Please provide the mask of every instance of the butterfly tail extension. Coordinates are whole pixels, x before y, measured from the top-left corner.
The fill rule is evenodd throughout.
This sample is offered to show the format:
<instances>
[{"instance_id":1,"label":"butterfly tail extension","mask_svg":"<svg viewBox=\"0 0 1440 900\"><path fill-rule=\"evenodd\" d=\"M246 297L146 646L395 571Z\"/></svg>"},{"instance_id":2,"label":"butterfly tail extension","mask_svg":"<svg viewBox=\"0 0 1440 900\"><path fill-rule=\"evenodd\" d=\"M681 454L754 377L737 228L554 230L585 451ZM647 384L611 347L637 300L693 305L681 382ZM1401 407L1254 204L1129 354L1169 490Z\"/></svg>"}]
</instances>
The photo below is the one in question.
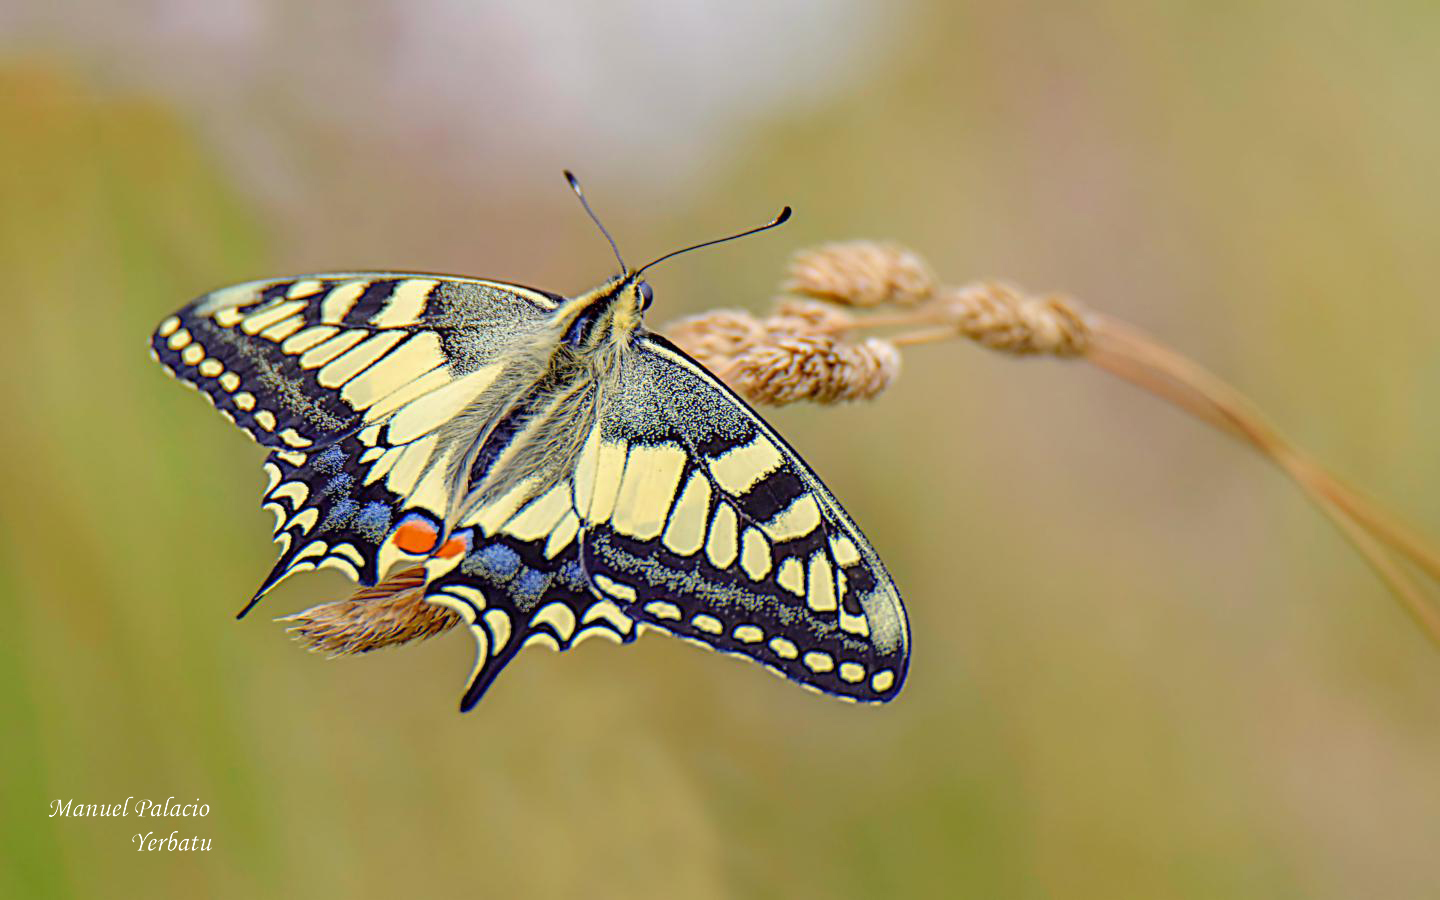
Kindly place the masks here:
<instances>
[{"instance_id":1,"label":"butterfly tail extension","mask_svg":"<svg viewBox=\"0 0 1440 900\"><path fill-rule=\"evenodd\" d=\"M506 666L527 646L541 646L563 652L595 636L617 643L630 643L637 635L636 623L613 603L591 593L581 563L574 517L563 514L553 522L544 494L491 527L467 526L466 553L450 560L432 559L426 566L430 575L425 599L456 611L467 625L476 643L477 658L461 703L462 712L472 708ZM487 510L480 510L476 517L484 521ZM569 493L568 485L562 485L564 495Z\"/></svg>"}]
</instances>

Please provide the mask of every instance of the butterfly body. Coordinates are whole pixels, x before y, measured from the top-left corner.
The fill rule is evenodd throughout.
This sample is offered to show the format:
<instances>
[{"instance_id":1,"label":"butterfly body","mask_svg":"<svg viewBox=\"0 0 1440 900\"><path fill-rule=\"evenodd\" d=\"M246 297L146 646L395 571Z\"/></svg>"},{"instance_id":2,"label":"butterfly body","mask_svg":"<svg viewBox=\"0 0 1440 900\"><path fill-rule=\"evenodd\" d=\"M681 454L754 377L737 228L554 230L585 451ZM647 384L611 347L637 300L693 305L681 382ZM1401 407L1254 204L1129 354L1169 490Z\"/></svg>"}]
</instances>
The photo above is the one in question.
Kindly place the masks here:
<instances>
[{"instance_id":1,"label":"butterfly body","mask_svg":"<svg viewBox=\"0 0 1440 900\"><path fill-rule=\"evenodd\" d=\"M462 709L468 709L521 647L538 642L563 650L592 635L627 643L648 627L754 660L805 686L848 699L880 703L900 690L908 662L908 629L901 599L877 555L836 500L792 449L715 377L642 324L651 291L635 272L626 272L573 299L499 281L406 273L335 273L253 282L206 294L160 324L151 351L170 373L196 388L268 450L265 506L276 514L281 557L251 604L295 571L332 566L371 586L393 571L423 566L425 599L458 612L480 647Z\"/></svg>"}]
</instances>

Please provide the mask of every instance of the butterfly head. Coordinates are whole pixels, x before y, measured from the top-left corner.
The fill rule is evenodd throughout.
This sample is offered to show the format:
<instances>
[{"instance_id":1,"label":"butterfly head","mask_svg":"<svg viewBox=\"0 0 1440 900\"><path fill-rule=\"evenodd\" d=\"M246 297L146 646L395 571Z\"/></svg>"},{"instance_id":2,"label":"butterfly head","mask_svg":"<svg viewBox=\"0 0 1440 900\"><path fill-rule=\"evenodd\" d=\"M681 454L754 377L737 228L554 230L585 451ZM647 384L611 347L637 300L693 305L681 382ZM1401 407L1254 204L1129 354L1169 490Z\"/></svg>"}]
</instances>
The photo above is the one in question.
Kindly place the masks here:
<instances>
[{"instance_id":1,"label":"butterfly head","mask_svg":"<svg viewBox=\"0 0 1440 900\"><path fill-rule=\"evenodd\" d=\"M623 271L594 290L573 300L561 318L565 333L564 342L576 350L597 346L607 338L616 336L627 337L641 326L643 315L653 302L653 290L643 277L645 270L658 263L685 252L742 237L775 227L787 221L791 214L791 208L787 206L769 223L736 234L695 244L667 253L636 269L630 269L625 263L614 240L590 207L575 176L567 170L563 174L590 217L610 244Z\"/></svg>"},{"instance_id":2,"label":"butterfly head","mask_svg":"<svg viewBox=\"0 0 1440 900\"><path fill-rule=\"evenodd\" d=\"M575 298L557 312L557 323L563 331L563 343L578 352L595 349L612 340L627 338L642 326L644 313L653 302L653 289L637 272L628 271L611 278L597 288Z\"/></svg>"},{"instance_id":3,"label":"butterfly head","mask_svg":"<svg viewBox=\"0 0 1440 900\"><path fill-rule=\"evenodd\" d=\"M639 328L642 324L644 315L654 301L654 295L652 287L638 271L620 276L617 286L617 295L612 305L612 323L616 331L627 335Z\"/></svg>"}]
</instances>

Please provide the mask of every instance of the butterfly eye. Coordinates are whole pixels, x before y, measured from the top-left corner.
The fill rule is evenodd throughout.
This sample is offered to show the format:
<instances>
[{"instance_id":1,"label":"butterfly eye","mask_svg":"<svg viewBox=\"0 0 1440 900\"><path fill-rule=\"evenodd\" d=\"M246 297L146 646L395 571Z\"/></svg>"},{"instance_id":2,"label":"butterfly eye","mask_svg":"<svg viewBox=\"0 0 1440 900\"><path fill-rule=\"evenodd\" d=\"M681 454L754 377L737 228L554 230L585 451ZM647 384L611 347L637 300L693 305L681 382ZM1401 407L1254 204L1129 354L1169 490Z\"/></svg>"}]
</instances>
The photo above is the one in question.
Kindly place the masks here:
<instances>
[{"instance_id":1,"label":"butterfly eye","mask_svg":"<svg viewBox=\"0 0 1440 900\"><path fill-rule=\"evenodd\" d=\"M650 285L643 281L639 283L638 288L642 302L642 310L647 310L653 302L653 291Z\"/></svg>"}]
</instances>

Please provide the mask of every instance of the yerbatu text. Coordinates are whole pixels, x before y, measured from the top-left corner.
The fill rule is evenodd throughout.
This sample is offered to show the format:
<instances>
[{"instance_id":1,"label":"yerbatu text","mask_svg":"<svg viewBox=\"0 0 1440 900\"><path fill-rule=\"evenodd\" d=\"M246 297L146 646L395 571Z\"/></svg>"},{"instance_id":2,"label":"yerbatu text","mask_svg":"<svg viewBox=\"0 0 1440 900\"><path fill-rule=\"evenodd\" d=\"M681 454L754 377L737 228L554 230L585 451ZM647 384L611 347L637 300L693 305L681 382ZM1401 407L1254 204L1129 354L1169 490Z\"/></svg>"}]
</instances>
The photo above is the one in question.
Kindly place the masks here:
<instances>
[{"instance_id":1,"label":"yerbatu text","mask_svg":"<svg viewBox=\"0 0 1440 900\"><path fill-rule=\"evenodd\" d=\"M137 843L137 851L209 851L211 847L211 839L195 837L180 838L178 831L174 831L168 836L156 836L154 832L135 835L131 842Z\"/></svg>"}]
</instances>

